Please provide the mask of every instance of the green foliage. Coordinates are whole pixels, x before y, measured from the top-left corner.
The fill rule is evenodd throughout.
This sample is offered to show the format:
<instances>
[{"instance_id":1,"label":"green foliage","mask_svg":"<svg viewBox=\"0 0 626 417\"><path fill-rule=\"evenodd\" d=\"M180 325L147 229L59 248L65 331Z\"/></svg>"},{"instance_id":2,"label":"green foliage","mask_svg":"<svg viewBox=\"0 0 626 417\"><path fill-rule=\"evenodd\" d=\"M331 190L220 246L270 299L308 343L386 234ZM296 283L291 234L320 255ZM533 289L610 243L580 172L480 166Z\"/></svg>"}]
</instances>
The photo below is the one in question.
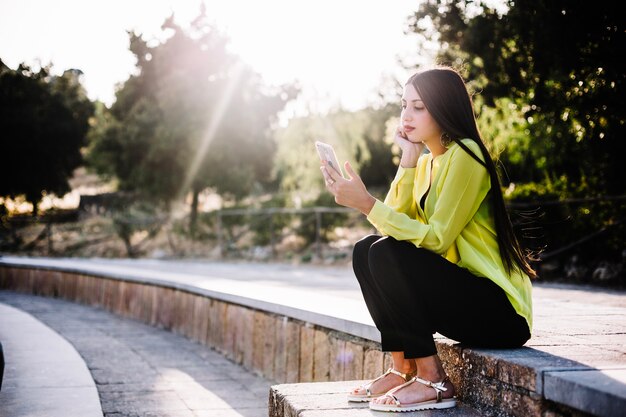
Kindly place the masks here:
<instances>
[{"instance_id":1,"label":"green foliage","mask_svg":"<svg viewBox=\"0 0 626 417\"><path fill-rule=\"evenodd\" d=\"M537 180L537 170L546 170L552 176L566 175L572 182L580 182L583 176L592 177L600 192L625 193L626 187L621 179L626 174L625 165L618 160L626 151L624 114L626 73L621 62L626 35L619 3L603 0L590 7L588 3L580 1L559 2L549 1L506 1L496 10L483 2L465 1L430 0L423 3L411 19L410 26L424 41L438 39L442 47L438 60L460 67L488 106L497 105L497 100L506 97L515 105L526 122L527 135L532 138L532 150L528 156L537 164L535 171L526 167L522 171L528 181ZM424 21L431 21L433 25L425 25Z\"/></svg>"},{"instance_id":2,"label":"green foliage","mask_svg":"<svg viewBox=\"0 0 626 417\"><path fill-rule=\"evenodd\" d=\"M339 162L348 161L368 186L387 186L392 180L396 170L390 143L387 139L386 121L399 114L399 105L389 104L379 108L367 108L354 112L341 110L332 112L326 115L313 115L292 119L287 127L278 130L275 135L278 148L275 166L275 174L283 192L295 194L305 201L314 200L323 188L323 178L319 169L320 163L315 151L314 142L320 140L331 144L335 149Z\"/></svg>"},{"instance_id":3,"label":"green foliage","mask_svg":"<svg viewBox=\"0 0 626 417\"><path fill-rule=\"evenodd\" d=\"M190 192L197 193L210 186L227 197L240 198L248 194L256 184L264 184L270 180L271 167L275 146L267 132L277 113L296 92L289 86L269 92L261 83L259 76L226 49L227 39L208 23L206 14L202 11L187 30L177 26L171 16L162 26L171 36L160 44L151 47L140 35L130 34L130 49L137 58L137 74L130 77L117 92L116 101L110 110L101 109L92 132L89 154L90 165L99 173L118 178L120 189L138 192L146 199L169 202Z\"/></svg>"},{"instance_id":4,"label":"green foliage","mask_svg":"<svg viewBox=\"0 0 626 417\"><path fill-rule=\"evenodd\" d=\"M41 68L37 73L23 63L15 70L11 70L0 61L0 120L1 144L4 158L0 164L0 196L8 196L13 198L19 195L25 195L27 201L32 202L36 216L38 204L43 194L54 193L61 196L70 191L68 180L72 175L74 169L82 164L81 148L84 144L88 126L88 120L93 112L93 105L86 95L80 80L81 72L77 70L67 70L60 76L50 75L50 68Z\"/></svg>"},{"instance_id":5,"label":"green foliage","mask_svg":"<svg viewBox=\"0 0 626 417\"><path fill-rule=\"evenodd\" d=\"M626 232L624 214L626 210L626 200L622 199L613 200L584 198L589 194L589 186L585 180L573 187L573 182L564 177L557 178L546 178L540 182L523 184L510 187L506 193L513 207L512 220L517 226L518 235L526 247L534 249L543 249L542 260L548 265L556 261L562 264L574 258L586 266L584 274L579 273L576 277L575 282L583 282L598 281L594 277L601 265L611 262L619 265L623 260L623 237ZM542 278L562 278L563 270L553 271L543 268ZM625 285L623 273L620 284L618 276L612 277L613 285Z\"/></svg>"},{"instance_id":6,"label":"green foliage","mask_svg":"<svg viewBox=\"0 0 626 417\"><path fill-rule=\"evenodd\" d=\"M527 124L519 107L510 98L501 98L494 100L494 107L484 106L482 98L478 96L475 100L475 104L480 110L477 122L482 135L493 158L499 161L500 174L503 185L507 185L511 182L515 183L539 180L545 176L545 157L538 152L539 148L535 146L528 133Z\"/></svg>"},{"instance_id":7,"label":"green foliage","mask_svg":"<svg viewBox=\"0 0 626 417\"><path fill-rule=\"evenodd\" d=\"M623 46L626 40L623 14L618 3L605 0L590 5L581 1L509 1L501 2L429 0L422 3L409 22L410 30L418 35L419 47L424 48L430 40L439 44L438 61L458 68L469 82L479 116L479 126L494 155L499 156L502 177L510 203L515 207L512 218L518 225L518 236L531 247L545 246L544 260L562 264L555 270L557 275L571 275L563 266L568 257L575 257L589 267L575 279L591 281L604 274L603 261L620 265L612 270L624 280L624 201L604 198L608 195L623 195L626 191L626 165L620 160L626 152L626 120L624 116L626 74L623 67ZM527 236L543 235L540 246ZM534 206L519 206L533 202Z\"/></svg>"}]
</instances>

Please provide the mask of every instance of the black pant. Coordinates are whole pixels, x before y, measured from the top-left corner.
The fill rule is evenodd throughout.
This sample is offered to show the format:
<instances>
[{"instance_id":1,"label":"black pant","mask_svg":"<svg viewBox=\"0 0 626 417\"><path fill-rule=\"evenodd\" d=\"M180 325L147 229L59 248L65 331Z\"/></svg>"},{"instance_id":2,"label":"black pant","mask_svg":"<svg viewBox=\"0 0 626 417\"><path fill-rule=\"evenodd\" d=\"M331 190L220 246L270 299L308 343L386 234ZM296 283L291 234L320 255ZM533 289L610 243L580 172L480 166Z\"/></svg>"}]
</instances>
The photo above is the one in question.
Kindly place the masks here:
<instances>
[{"instance_id":1,"label":"black pant","mask_svg":"<svg viewBox=\"0 0 626 417\"><path fill-rule=\"evenodd\" d=\"M353 268L372 318L380 332L383 351L403 351L406 358L419 358L429 356L437 353L432 334L436 332L467 345L476 347L509 348L520 347L531 337L526 320L516 313L503 290L489 279L475 276L465 269L457 266L439 255L405 241L398 241L393 238L370 235L356 243L353 254Z\"/></svg>"}]
</instances>

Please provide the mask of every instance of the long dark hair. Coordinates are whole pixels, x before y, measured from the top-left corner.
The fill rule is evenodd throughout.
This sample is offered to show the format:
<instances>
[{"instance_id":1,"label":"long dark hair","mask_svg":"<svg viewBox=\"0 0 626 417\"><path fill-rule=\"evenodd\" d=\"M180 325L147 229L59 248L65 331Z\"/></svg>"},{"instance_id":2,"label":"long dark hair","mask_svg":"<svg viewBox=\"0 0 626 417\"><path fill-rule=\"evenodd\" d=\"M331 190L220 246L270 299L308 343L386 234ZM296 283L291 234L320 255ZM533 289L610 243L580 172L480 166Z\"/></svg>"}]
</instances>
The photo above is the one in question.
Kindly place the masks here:
<instances>
[{"instance_id":1,"label":"long dark hair","mask_svg":"<svg viewBox=\"0 0 626 417\"><path fill-rule=\"evenodd\" d=\"M490 194L492 202L498 245L503 264L510 276L513 269L518 269L532 278L536 278L536 273L531 267L515 235L504 201L496 167L488 151L483 142L477 126L471 97L468 92L463 78L454 69L446 67L440 67L419 72L410 77L406 84L411 84L416 90L428 111L445 134L478 162L486 168L489 174L491 182ZM478 144L484 158L484 162L460 141L465 138L469 138Z\"/></svg>"}]
</instances>

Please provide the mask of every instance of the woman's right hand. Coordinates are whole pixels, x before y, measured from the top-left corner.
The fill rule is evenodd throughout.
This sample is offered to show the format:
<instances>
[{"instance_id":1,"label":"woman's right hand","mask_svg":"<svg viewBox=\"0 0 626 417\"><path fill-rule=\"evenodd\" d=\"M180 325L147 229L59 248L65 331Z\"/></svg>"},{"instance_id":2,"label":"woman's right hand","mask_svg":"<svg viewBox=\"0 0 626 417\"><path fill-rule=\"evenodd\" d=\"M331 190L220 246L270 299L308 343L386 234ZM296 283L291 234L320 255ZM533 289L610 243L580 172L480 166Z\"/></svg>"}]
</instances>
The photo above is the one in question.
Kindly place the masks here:
<instances>
[{"instance_id":1,"label":"woman's right hand","mask_svg":"<svg viewBox=\"0 0 626 417\"><path fill-rule=\"evenodd\" d=\"M411 142L407 137L401 125L396 128L396 133L394 136L394 142L401 148L402 152L401 158L400 165L405 168L415 168L418 159L422 152L425 145L421 142Z\"/></svg>"}]
</instances>

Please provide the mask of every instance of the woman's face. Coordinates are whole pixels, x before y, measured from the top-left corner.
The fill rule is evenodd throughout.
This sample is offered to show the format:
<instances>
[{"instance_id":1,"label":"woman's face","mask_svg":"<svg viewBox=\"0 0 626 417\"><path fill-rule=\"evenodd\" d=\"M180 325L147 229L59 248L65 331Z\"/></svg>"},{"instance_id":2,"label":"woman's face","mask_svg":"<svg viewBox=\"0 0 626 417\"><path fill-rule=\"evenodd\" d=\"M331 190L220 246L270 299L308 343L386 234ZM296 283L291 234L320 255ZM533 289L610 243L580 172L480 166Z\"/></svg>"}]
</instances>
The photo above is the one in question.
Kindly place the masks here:
<instances>
[{"instance_id":1,"label":"woman's face","mask_svg":"<svg viewBox=\"0 0 626 417\"><path fill-rule=\"evenodd\" d=\"M402 99L402 103L401 122L403 130L408 140L415 143L422 142L426 144L434 140L436 144L440 140L441 130L424 105L421 99L413 85L409 83L404 88Z\"/></svg>"}]
</instances>

